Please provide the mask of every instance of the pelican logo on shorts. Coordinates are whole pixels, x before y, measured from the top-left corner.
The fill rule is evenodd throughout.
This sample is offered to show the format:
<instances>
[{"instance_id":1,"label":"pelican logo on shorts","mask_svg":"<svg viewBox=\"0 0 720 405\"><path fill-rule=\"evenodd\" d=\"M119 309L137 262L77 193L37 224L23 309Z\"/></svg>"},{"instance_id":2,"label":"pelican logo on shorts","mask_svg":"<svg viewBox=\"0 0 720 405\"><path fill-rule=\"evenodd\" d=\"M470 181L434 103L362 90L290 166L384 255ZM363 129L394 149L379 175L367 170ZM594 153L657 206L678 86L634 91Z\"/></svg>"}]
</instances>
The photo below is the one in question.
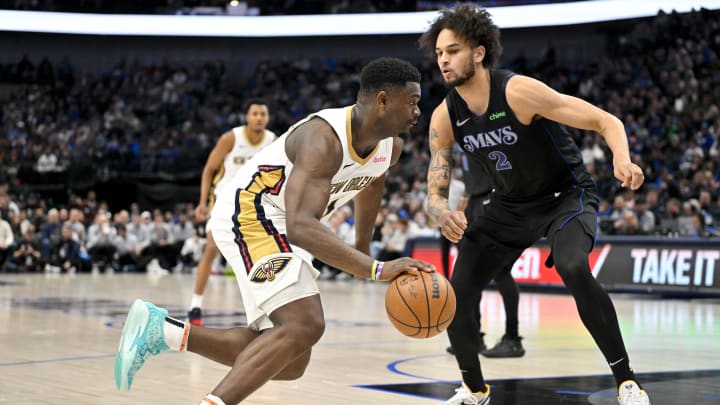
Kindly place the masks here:
<instances>
[{"instance_id":1,"label":"pelican logo on shorts","mask_svg":"<svg viewBox=\"0 0 720 405\"><path fill-rule=\"evenodd\" d=\"M260 264L250 277L250 281L257 283L271 282L275 280L277 274L284 270L291 259L287 257L276 257L268 260L267 262Z\"/></svg>"}]
</instances>

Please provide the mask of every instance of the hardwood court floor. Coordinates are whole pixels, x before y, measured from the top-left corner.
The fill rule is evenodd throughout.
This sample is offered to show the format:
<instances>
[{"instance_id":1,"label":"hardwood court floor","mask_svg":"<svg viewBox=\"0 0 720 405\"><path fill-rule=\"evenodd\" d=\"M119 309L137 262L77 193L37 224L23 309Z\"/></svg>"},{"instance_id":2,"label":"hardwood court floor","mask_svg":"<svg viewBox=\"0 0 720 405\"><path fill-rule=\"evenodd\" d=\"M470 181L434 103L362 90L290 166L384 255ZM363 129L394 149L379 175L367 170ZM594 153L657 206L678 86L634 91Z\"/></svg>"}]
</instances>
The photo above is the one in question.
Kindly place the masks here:
<instances>
[{"instance_id":1,"label":"hardwood court floor","mask_svg":"<svg viewBox=\"0 0 720 405\"><path fill-rule=\"evenodd\" d=\"M226 368L191 353L164 353L149 360L136 376L132 390L124 395L114 388L113 363L121 327L129 306L137 296L167 307L174 316L184 317L194 281L192 275L172 275L154 278L136 274L30 275L0 274L0 404L196 404L224 375ZM459 378L454 359L444 352L448 341L444 334L428 340L407 339L392 328L384 312L384 285L350 281L320 283L327 322L325 337L315 346L310 366L302 379L291 382L271 382L243 402L249 404L433 404L450 395ZM527 354L517 359L481 359L485 374L494 387L493 404L616 404L608 366L580 322L573 301L568 295L521 292L520 328ZM663 299L655 296L613 295L632 363L655 404L720 404L720 300ZM214 275L208 286L205 305L208 326L224 327L241 324L244 320L241 302L234 278ZM489 345L502 335L504 324L503 304L497 292L488 291L483 300L483 325Z\"/></svg>"}]
</instances>

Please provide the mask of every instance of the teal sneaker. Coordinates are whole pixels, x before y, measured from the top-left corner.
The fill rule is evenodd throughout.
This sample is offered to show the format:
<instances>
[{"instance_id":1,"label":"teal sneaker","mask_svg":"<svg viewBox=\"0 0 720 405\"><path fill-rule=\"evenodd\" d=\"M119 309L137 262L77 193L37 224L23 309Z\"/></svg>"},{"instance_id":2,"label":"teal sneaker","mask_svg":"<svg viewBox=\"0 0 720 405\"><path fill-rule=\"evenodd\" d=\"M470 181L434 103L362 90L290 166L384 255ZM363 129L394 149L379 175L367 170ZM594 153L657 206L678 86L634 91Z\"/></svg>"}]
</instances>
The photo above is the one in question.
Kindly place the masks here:
<instances>
[{"instance_id":1,"label":"teal sneaker","mask_svg":"<svg viewBox=\"0 0 720 405\"><path fill-rule=\"evenodd\" d=\"M165 343L163 327L164 320L168 313L166 309L159 308L151 303L136 299L130 309L122 333L115 361L114 371L116 387L123 392L129 391L135 374L142 366L149 354L156 355L169 349L168 345Z\"/></svg>"}]
</instances>

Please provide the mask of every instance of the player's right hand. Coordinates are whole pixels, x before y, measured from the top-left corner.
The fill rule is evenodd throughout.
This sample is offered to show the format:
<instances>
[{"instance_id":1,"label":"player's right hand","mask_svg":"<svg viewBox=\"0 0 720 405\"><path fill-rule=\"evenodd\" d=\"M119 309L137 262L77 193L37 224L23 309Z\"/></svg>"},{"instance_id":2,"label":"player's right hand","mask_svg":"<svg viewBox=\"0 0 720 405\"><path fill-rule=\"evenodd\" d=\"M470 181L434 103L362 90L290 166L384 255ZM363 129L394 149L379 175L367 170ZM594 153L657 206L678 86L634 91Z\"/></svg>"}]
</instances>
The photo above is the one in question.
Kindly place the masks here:
<instances>
[{"instance_id":1,"label":"player's right hand","mask_svg":"<svg viewBox=\"0 0 720 405\"><path fill-rule=\"evenodd\" d=\"M432 272L436 271L435 266L430 263L406 257L401 258L385 262L379 279L381 281L389 281L403 273L408 273L418 275L420 271L427 272Z\"/></svg>"},{"instance_id":2,"label":"player's right hand","mask_svg":"<svg viewBox=\"0 0 720 405\"><path fill-rule=\"evenodd\" d=\"M459 242L462 237L464 232L468 225L467 220L463 211L446 211L440 215L438 222L439 222L441 232L443 236L451 242L455 243Z\"/></svg>"},{"instance_id":3,"label":"player's right hand","mask_svg":"<svg viewBox=\"0 0 720 405\"><path fill-rule=\"evenodd\" d=\"M206 219L207 210L207 206L204 204L199 204L195 209L195 221L198 222L204 222Z\"/></svg>"}]
</instances>

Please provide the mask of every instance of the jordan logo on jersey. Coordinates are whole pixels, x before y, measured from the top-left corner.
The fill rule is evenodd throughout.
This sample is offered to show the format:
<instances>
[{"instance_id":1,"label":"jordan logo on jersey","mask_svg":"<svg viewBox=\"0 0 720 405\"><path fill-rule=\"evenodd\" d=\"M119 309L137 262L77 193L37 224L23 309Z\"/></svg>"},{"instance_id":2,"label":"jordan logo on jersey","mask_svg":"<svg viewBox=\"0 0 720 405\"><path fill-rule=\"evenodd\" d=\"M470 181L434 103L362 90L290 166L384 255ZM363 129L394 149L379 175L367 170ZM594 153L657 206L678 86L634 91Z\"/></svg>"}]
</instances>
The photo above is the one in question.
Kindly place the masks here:
<instances>
[{"instance_id":1,"label":"jordan logo on jersey","mask_svg":"<svg viewBox=\"0 0 720 405\"><path fill-rule=\"evenodd\" d=\"M281 272L287 265L291 259L287 257L276 257L270 259L266 262L259 265L250 277L250 281L257 283L271 282L275 280L277 274Z\"/></svg>"},{"instance_id":2,"label":"jordan logo on jersey","mask_svg":"<svg viewBox=\"0 0 720 405\"><path fill-rule=\"evenodd\" d=\"M518 135L513 131L511 126L508 125L503 127L489 131L476 134L467 135L463 137L463 147L466 151L471 152L480 149L489 148L501 145L512 145L516 143L518 139Z\"/></svg>"}]
</instances>

